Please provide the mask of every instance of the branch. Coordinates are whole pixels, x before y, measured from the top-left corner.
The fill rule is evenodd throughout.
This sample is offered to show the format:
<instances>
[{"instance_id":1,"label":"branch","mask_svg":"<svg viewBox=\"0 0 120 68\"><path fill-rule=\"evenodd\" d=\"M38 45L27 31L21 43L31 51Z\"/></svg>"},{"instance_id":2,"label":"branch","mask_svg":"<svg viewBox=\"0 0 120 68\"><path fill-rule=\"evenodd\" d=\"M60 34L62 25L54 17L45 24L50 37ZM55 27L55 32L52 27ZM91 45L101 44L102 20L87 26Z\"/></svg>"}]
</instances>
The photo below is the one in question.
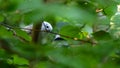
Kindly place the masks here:
<instances>
[{"instance_id":1,"label":"branch","mask_svg":"<svg viewBox=\"0 0 120 68\"><path fill-rule=\"evenodd\" d=\"M68 38L73 40L82 42L86 43L95 44L95 43L89 40L84 40L74 37L72 37L61 34L53 32L47 32L49 33L57 35L55 34L57 34L63 37Z\"/></svg>"},{"instance_id":2,"label":"branch","mask_svg":"<svg viewBox=\"0 0 120 68\"><path fill-rule=\"evenodd\" d=\"M84 43L97 44L95 42L90 40L91 39L87 40L83 40L75 37L72 37L61 34L54 32L45 31L41 31L40 28L41 25L40 24L33 26L33 29L24 28L16 27L15 27L3 25L6 27L14 30L14 29L18 29L31 30L32 32L32 41L36 43L37 41L38 43L38 38L39 32L45 32L53 34L57 35L55 34L57 34L63 37L71 39L77 41L84 42ZM85 26L85 25L84 24L84 26Z\"/></svg>"},{"instance_id":3,"label":"branch","mask_svg":"<svg viewBox=\"0 0 120 68\"><path fill-rule=\"evenodd\" d=\"M41 26L41 23L37 23L36 25L35 23L32 29L32 41L33 43L37 43L39 41L39 37L40 31L41 30L37 31L36 30L40 29Z\"/></svg>"}]
</instances>

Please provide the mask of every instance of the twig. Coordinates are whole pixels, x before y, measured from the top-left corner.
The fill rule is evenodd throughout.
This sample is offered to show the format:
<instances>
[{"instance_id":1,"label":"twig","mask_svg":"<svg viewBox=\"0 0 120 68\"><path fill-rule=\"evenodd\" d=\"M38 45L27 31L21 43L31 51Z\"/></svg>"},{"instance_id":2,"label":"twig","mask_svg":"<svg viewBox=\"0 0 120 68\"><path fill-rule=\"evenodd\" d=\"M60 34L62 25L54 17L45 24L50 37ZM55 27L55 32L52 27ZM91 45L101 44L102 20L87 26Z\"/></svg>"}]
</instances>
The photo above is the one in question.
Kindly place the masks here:
<instances>
[{"instance_id":1,"label":"twig","mask_svg":"<svg viewBox=\"0 0 120 68\"><path fill-rule=\"evenodd\" d=\"M30 29L26 28L14 27L10 26L6 25L8 26L4 25L2 25L6 27L14 30L15 29L21 29L34 31L41 32L45 32L53 34L57 35L55 34L57 34L63 37L71 39L76 41L80 41L86 43L95 44L95 43L89 40L84 40L74 37L67 36L59 33L46 31L41 31L37 29ZM85 26L85 25L84 24L84 26Z\"/></svg>"}]
</instances>

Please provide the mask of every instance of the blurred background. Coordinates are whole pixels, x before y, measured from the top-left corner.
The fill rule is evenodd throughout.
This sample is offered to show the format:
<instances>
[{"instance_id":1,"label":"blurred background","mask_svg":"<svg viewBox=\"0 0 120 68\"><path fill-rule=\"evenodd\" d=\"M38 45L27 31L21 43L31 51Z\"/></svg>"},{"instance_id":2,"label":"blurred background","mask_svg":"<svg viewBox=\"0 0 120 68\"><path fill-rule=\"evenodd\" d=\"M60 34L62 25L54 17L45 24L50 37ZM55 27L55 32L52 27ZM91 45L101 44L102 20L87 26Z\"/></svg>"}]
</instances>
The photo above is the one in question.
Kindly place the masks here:
<instances>
[{"instance_id":1,"label":"blurred background","mask_svg":"<svg viewBox=\"0 0 120 68\"><path fill-rule=\"evenodd\" d=\"M120 1L118 0L0 0L0 64L1 68L120 68L119 61L120 63L120 8ZM53 29L51 32L43 32L37 31L41 28L37 29L38 25L40 28L43 20L48 22L52 25ZM31 25L29 24L33 24L32 33L33 34L29 34L23 30L24 26ZM56 39L56 35L61 37Z\"/></svg>"}]
</instances>

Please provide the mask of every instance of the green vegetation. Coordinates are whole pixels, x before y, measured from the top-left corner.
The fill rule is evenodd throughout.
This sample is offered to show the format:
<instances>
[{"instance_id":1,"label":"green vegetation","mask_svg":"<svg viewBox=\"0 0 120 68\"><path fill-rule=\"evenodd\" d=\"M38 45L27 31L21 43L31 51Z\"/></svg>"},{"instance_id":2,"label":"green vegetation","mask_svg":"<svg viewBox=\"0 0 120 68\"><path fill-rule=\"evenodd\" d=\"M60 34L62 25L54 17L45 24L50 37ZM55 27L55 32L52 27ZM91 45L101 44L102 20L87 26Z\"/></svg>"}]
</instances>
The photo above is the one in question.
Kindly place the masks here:
<instances>
[{"instance_id":1,"label":"green vegetation","mask_svg":"<svg viewBox=\"0 0 120 68\"><path fill-rule=\"evenodd\" d=\"M120 0L0 0L0 67L3 68L120 68L120 64L119 66L120 60L120 12L116 9L119 9L116 7L120 4ZM52 32L41 32L36 28L40 27L43 20L49 22L53 27L53 28ZM32 32L31 36L25 32L22 27L24 25L28 25L30 24L34 24ZM65 40L59 41L54 41L55 34L59 34ZM68 45L67 47L63 45Z\"/></svg>"}]
</instances>

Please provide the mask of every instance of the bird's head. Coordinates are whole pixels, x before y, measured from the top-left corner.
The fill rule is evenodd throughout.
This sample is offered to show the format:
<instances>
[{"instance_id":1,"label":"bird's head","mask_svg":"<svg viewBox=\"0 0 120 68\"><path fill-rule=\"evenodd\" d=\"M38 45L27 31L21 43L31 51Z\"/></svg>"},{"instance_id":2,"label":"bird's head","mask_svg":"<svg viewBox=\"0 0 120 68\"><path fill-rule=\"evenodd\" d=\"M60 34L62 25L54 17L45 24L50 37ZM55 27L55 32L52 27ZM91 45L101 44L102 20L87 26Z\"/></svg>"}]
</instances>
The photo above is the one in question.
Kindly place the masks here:
<instances>
[{"instance_id":1,"label":"bird's head","mask_svg":"<svg viewBox=\"0 0 120 68\"><path fill-rule=\"evenodd\" d=\"M53 29L52 25L49 23L45 21L44 20L41 27L41 31L52 31Z\"/></svg>"}]
</instances>

